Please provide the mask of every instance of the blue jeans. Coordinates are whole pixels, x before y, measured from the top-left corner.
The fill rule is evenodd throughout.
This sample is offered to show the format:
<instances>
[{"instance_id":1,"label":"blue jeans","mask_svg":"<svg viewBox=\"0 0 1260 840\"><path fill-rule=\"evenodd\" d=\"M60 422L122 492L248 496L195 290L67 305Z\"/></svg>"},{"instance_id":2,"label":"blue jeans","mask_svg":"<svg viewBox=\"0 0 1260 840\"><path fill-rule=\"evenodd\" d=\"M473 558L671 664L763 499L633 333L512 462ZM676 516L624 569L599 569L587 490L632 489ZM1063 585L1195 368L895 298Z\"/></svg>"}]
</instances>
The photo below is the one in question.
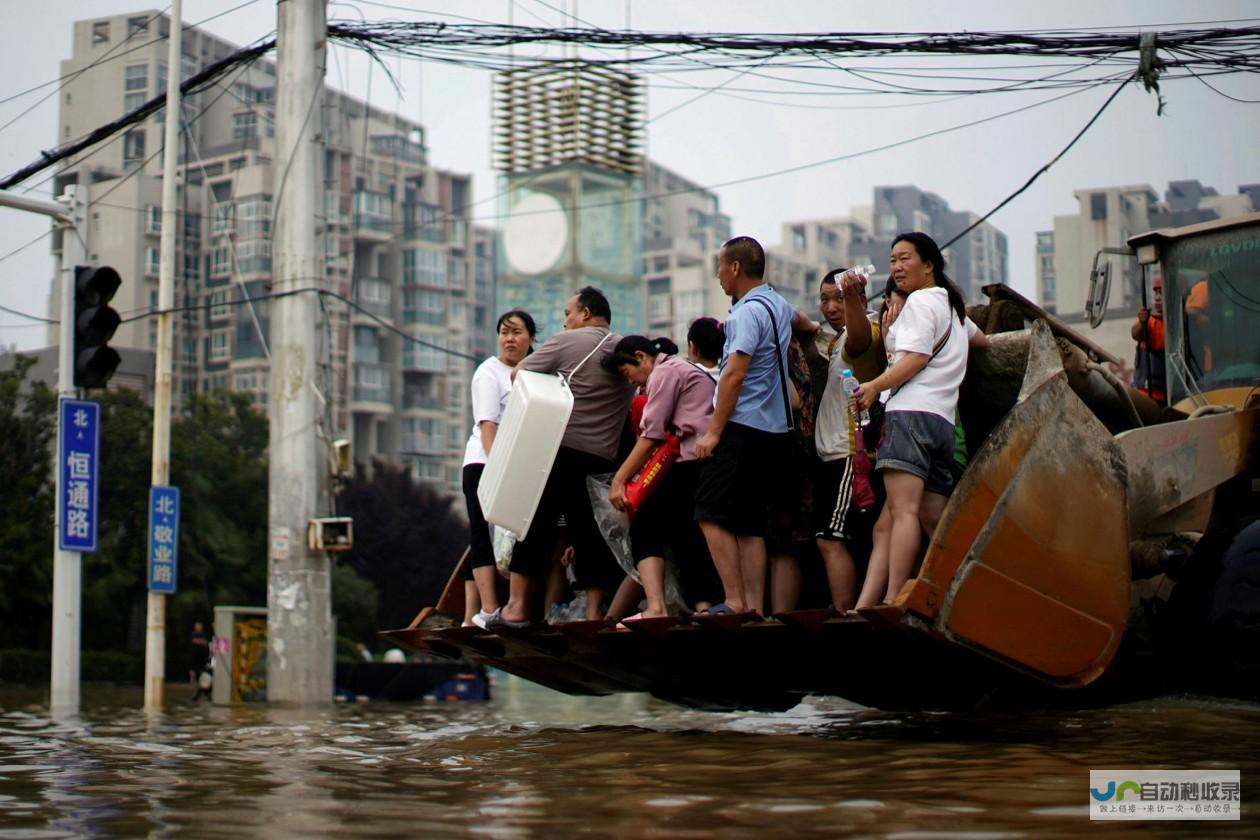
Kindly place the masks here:
<instances>
[{"instance_id":1,"label":"blue jeans","mask_svg":"<svg viewBox=\"0 0 1260 840\"><path fill-rule=\"evenodd\" d=\"M877 451L876 470L893 469L911 473L923 479L927 491L945 495L949 494L955 484L951 468L955 444L953 424L936 414L927 412L893 410L886 412L883 437Z\"/></svg>"}]
</instances>

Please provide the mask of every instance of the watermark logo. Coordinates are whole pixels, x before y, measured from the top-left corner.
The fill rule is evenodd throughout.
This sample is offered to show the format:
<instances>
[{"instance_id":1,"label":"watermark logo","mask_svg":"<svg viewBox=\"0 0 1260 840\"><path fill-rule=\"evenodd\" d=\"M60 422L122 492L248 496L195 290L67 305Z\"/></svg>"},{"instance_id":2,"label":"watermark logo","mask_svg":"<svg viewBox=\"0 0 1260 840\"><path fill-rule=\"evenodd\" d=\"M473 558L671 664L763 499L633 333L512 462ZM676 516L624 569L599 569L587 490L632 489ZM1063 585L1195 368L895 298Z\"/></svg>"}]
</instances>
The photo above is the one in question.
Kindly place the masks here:
<instances>
[{"instance_id":1,"label":"watermark logo","mask_svg":"<svg viewBox=\"0 0 1260 840\"><path fill-rule=\"evenodd\" d=\"M1240 770L1090 770L1089 806L1091 820L1241 820Z\"/></svg>"}]
</instances>

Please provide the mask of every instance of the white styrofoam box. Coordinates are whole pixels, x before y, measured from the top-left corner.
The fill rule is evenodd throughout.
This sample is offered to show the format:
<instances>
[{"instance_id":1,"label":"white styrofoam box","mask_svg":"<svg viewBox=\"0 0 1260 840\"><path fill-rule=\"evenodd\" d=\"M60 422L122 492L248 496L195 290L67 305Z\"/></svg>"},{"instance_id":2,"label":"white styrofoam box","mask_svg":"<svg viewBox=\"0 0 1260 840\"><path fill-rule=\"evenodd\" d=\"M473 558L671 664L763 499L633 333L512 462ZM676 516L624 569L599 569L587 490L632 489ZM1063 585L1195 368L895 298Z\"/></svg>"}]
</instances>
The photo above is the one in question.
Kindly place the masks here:
<instances>
[{"instance_id":1,"label":"white styrofoam box","mask_svg":"<svg viewBox=\"0 0 1260 840\"><path fill-rule=\"evenodd\" d=\"M564 434L573 406L573 393L559 376L519 370L478 487L478 497L486 520L511 532L521 541L527 535Z\"/></svg>"}]
</instances>

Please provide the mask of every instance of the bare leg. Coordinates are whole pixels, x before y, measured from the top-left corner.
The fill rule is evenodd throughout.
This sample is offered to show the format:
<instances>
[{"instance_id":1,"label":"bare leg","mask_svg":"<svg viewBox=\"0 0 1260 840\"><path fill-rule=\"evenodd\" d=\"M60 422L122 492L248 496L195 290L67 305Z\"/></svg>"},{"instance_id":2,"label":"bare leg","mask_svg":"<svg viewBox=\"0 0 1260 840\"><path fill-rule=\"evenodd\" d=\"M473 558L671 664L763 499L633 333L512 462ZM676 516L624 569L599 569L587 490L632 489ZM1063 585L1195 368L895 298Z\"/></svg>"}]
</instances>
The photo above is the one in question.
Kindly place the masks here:
<instances>
[{"instance_id":1,"label":"bare leg","mask_svg":"<svg viewBox=\"0 0 1260 840\"><path fill-rule=\"evenodd\" d=\"M873 529L871 553L866 574L856 608L864 608L877 605L882 601L887 585L889 548L891 533L891 516L886 503Z\"/></svg>"},{"instance_id":2,"label":"bare leg","mask_svg":"<svg viewBox=\"0 0 1260 840\"><path fill-rule=\"evenodd\" d=\"M560 558L566 551L566 547L560 547L557 552L557 556L553 559L547 583L544 610L549 610L552 604L565 603L568 599L566 595L568 588L568 583L565 571L565 567Z\"/></svg>"},{"instance_id":3,"label":"bare leg","mask_svg":"<svg viewBox=\"0 0 1260 840\"><path fill-rule=\"evenodd\" d=\"M512 621L523 621L529 619L535 587L533 579L527 575L520 573L512 572L509 576L509 596L508 603L503 606L501 613L502 618Z\"/></svg>"},{"instance_id":4,"label":"bare leg","mask_svg":"<svg viewBox=\"0 0 1260 840\"><path fill-rule=\"evenodd\" d=\"M464 587L465 609L463 623L465 626L472 625L472 619L477 613L480 607L480 600L478 594L478 589L475 581L464 581Z\"/></svg>"},{"instance_id":5,"label":"bare leg","mask_svg":"<svg viewBox=\"0 0 1260 840\"><path fill-rule=\"evenodd\" d=\"M762 614L765 610L765 587L767 562L765 540L759 537L738 537L739 559L743 583L746 608Z\"/></svg>"},{"instance_id":6,"label":"bare leg","mask_svg":"<svg viewBox=\"0 0 1260 840\"><path fill-rule=\"evenodd\" d=\"M800 565L792 554L777 554L769 559L772 579L771 598L771 609L773 613L785 612L794 610L798 604L801 585Z\"/></svg>"},{"instance_id":7,"label":"bare leg","mask_svg":"<svg viewBox=\"0 0 1260 840\"><path fill-rule=\"evenodd\" d=\"M607 614L609 619L618 620L628 615L636 608L637 604L644 596L644 588L627 575L622 581L613 599Z\"/></svg>"},{"instance_id":8,"label":"bare leg","mask_svg":"<svg viewBox=\"0 0 1260 840\"><path fill-rule=\"evenodd\" d=\"M853 609L856 587L856 572L854 562L846 544L839 540L831 540L817 539L816 544L824 562L829 584L832 605L837 611L845 612Z\"/></svg>"},{"instance_id":9,"label":"bare leg","mask_svg":"<svg viewBox=\"0 0 1260 840\"><path fill-rule=\"evenodd\" d=\"M748 606L745 600L744 580L741 568L739 543L735 536L715 522L706 520L700 523L715 567L723 585L725 602L735 612L744 612Z\"/></svg>"},{"instance_id":10,"label":"bare leg","mask_svg":"<svg viewBox=\"0 0 1260 840\"><path fill-rule=\"evenodd\" d=\"M919 516L921 526L929 541L933 538L936 529L948 501L948 497L931 491L925 491L921 500Z\"/></svg>"},{"instance_id":11,"label":"bare leg","mask_svg":"<svg viewBox=\"0 0 1260 840\"><path fill-rule=\"evenodd\" d=\"M643 617L662 617L668 615L666 606L664 590L665 576L665 562L663 557L646 557L637 562L637 570L642 581L642 588L648 601L643 613Z\"/></svg>"},{"instance_id":12,"label":"bare leg","mask_svg":"<svg viewBox=\"0 0 1260 840\"><path fill-rule=\"evenodd\" d=\"M913 474L898 470L886 469L884 473L887 496L887 508L890 512L892 527L888 553L888 583L884 600L890 602L898 595L903 584L911 577L921 542L920 505L924 490L924 480Z\"/></svg>"},{"instance_id":13,"label":"bare leg","mask_svg":"<svg viewBox=\"0 0 1260 840\"><path fill-rule=\"evenodd\" d=\"M586 620L591 621L598 621L604 618L603 604L604 598L604 590L592 587L586 588Z\"/></svg>"},{"instance_id":14,"label":"bare leg","mask_svg":"<svg viewBox=\"0 0 1260 840\"><path fill-rule=\"evenodd\" d=\"M477 568L472 571L480 601L480 608L483 612L491 613L500 607L498 596L497 586L499 578L499 573L496 566L491 565Z\"/></svg>"}]
</instances>

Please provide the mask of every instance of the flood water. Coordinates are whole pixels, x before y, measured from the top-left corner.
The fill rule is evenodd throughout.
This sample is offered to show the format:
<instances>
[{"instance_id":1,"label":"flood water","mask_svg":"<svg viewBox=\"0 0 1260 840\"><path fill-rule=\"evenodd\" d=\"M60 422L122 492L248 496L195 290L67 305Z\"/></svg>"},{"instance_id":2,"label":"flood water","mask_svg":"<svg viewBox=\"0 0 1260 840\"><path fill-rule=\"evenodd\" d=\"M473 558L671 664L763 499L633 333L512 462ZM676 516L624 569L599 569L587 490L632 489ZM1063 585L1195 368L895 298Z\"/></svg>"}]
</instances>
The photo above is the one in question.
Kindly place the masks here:
<instances>
[{"instance_id":1,"label":"flood water","mask_svg":"<svg viewBox=\"0 0 1260 840\"><path fill-rule=\"evenodd\" d=\"M813 836L883 836L899 838L1065 837L1088 831L1114 836L1260 836L1260 805L1253 791L1260 763L1260 705L1197 698L1171 698L1087 711L1016 715L888 714L816 697L782 714L719 714L684 710L641 696L572 699L499 674L493 700L480 704L344 704L309 712L265 707L222 708L184 703L185 690L172 688L170 708L159 717L142 714L140 689L85 688L81 713L73 719L52 720L39 689L0 689L0 838L107 837L522 837L751 838ZM1086 807L1089 769L1152 768L1241 769L1244 804L1240 822L1089 823Z\"/></svg>"}]
</instances>

